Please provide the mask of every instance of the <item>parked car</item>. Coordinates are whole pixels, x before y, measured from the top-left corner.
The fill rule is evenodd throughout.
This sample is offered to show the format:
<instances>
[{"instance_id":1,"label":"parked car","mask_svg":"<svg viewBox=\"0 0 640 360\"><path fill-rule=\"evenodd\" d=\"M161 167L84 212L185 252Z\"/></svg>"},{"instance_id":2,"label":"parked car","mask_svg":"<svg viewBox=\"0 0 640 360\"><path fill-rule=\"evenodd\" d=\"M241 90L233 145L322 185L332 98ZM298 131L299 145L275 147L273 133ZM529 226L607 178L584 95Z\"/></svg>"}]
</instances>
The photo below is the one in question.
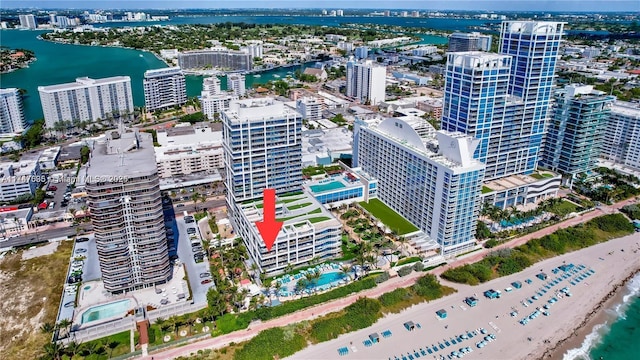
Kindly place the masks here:
<instances>
[{"instance_id":1,"label":"parked car","mask_svg":"<svg viewBox=\"0 0 640 360\"><path fill-rule=\"evenodd\" d=\"M200 278L206 278L211 276L212 275L208 272L204 272L199 274Z\"/></svg>"},{"instance_id":2,"label":"parked car","mask_svg":"<svg viewBox=\"0 0 640 360\"><path fill-rule=\"evenodd\" d=\"M188 234L194 234L196 233L196 229L194 228L188 228L187 231Z\"/></svg>"},{"instance_id":3,"label":"parked car","mask_svg":"<svg viewBox=\"0 0 640 360\"><path fill-rule=\"evenodd\" d=\"M89 241L89 238L85 237L79 237L81 238L76 238L76 242L85 242Z\"/></svg>"},{"instance_id":4,"label":"parked car","mask_svg":"<svg viewBox=\"0 0 640 360\"><path fill-rule=\"evenodd\" d=\"M79 248L80 249L76 249L75 252L77 254L86 253L87 251L87 249Z\"/></svg>"},{"instance_id":5,"label":"parked car","mask_svg":"<svg viewBox=\"0 0 640 360\"><path fill-rule=\"evenodd\" d=\"M49 186L47 189L47 191L57 191L58 187L57 189L57 186L51 185L53 186Z\"/></svg>"},{"instance_id":6,"label":"parked car","mask_svg":"<svg viewBox=\"0 0 640 360\"><path fill-rule=\"evenodd\" d=\"M210 279L205 279L201 281L201 284L204 284L202 285L210 283L213 281Z\"/></svg>"},{"instance_id":7,"label":"parked car","mask_svg":"<svg viewBox=\"0 0 640 360\"><path fill-rule=\"evenodd\" d=\"M178 204L177 203L176 208L181 208L185 206L185 204Z\"/></svg>"}]
</instances>

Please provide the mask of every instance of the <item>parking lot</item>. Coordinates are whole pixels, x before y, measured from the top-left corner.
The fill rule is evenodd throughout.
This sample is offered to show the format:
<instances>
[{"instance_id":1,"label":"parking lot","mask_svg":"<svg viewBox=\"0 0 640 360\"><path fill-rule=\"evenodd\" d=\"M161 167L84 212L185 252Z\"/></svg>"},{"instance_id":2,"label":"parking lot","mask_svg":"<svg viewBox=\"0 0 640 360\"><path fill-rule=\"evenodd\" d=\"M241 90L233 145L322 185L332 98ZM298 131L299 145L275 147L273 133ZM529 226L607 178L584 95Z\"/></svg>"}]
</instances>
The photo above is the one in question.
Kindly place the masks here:
<instances>
[{"instance_id":1,"label":"parking lot","mask_svg":"<svg viewBox=\"0 0 640 360\"><path fill-rule=\"evenodd\" d=\"M192 235L196 235L197 239L201 238L195 222L185 222L184 216L178 216L176 220L178 232L178 254L180 261L184 263L193 295L193 299L195 303L201 303L206 302L206 294L208 289L216 285L212 282L202 284L202 280L210 279L209 275L201 277L201 274L210 272L209 263L204 253L201 262L197 263L194 258L194 254L200 251L194 251L190 237ZM189 235L189 232L194 233Z\"/></svg>"},{"instance_id":2,"label":"parking lot","mask_svg":"<svg viewBox=\"0 0 640 360\"><path fill-rule=\"evenodd\" d=\"M95 244L95 240L92 234L76 238L70 262L69 272L68 272L64 288L60 311L57 320L67 319L71 320L74 314L76 295L76 284L67 283L74 278L74 272L78 274L77 270L81 271L81 276L75 276L75 280L82 282L98 279L101 277L97 251Z\"/></svg>"}]
</instances>

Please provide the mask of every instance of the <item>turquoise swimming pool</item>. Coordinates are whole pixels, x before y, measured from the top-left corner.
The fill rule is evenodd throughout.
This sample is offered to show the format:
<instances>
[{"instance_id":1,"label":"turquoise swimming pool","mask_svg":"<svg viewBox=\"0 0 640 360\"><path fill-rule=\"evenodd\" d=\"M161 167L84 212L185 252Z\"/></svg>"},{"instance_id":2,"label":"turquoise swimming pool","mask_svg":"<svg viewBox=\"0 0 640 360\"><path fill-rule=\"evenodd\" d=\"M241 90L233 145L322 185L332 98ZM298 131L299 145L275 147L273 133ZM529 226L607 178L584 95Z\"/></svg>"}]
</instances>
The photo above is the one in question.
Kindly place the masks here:
<instances>
[{"instance_id":1,"label":"turquoise swimming pool","mask_svg":"<svg viewBox=\"0 0 640 360\"><path fill-rule=\"evenodd\" d=\"M82 314L81 323L83 324L94 321L113 317L119 315L123 315L130 310L131 306L130 305L131 301L128 299L123 300L106 304L95 306L88 309Z\"/></svg>"},{"instance_id":2,"label":"turquoise swimming pool","mask_svg":"<svg viewBox=\"0 0 640 360\"><path fill-rule=\"evenodd\" d=\"M344 274L340 272L331 272L327 273L323 273L320 277L315 284L316 287L320 287L343 279L344 278Z\"/></svg>"},{"instance_id":3,"label":"turquoise swimming pool","mask_svg":"<svg viewBox=\"0 0 640 360\"><path fill-rule=\"evenodd\" d=\"M324 184L312 185L311 184L310 188L313 193L319 193L337 189L343 188L347 187L344 184L338 181L333 181Z\"/></svg>"}]
</instances>

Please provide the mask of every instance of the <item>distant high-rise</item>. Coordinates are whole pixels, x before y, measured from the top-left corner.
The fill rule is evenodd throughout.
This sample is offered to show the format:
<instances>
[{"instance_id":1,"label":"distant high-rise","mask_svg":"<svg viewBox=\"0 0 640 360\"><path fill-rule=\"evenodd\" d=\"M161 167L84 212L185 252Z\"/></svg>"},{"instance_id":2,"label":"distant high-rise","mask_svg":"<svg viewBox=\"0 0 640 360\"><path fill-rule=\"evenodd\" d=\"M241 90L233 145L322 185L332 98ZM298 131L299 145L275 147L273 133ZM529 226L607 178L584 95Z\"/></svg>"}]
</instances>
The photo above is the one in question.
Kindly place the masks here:
<instances>
[{"instance_id":1,"label":"distant high-rise","mask_svg":"<svg viewBox=\"0 0 640 360\"><path fill-rule=\"evenodd\" d=\"M342 10L336 10L336 16L344 16L344 11Z\"/></svg>"},{"instance_id":2,"label":"distant high-rise","mask_svg":"<svg viewBox=\"0 0 640 360\"><path fill-rule=\"evenodd\" d=\"M17 88L9 88L5 89L0 89L0 135L6 135L13 136L17 133L24 131L27 125L26 122L23 105L22 96Z\"/></svg>"},{"instance_id":3,"label":"distant high-rise","mask_svg":"<svg viewBox=\"0 0 640 360\"><path fill-rule=\"evenodd\" d=\"M553 115L549 123L544 149L541 154L540 165L548 169L562 173L569 182L578 174L590 171L597 167L597 161L601 151L601 145L609 116L610 105L616 98L607 95L600 91L594 91L592 86L582 86L570 85L556 92Z\"/></svg>"},{"instance_id":4,"label":"distant high-rise","mask_svg":"<svg viewBox=\"0 0 640 360\"><path fill-rule=\"evenodd\" d=\"M73 83L69 83L38 87L41 102L45 120L46 126L53 129L56 123L62 122L89 121L94 121L133 113L134 110L130 76L117 76L108 78L94 79L86 77L79 78Z\"/></svg>"},{"instance_id":5,"label":"distant high-rise","mask_svg":"<svg viewBox=\"0 0 640 360\"><path fill-rule=\"evenodd\" d=\"M351 61L347 62L347 74L346 95L356 99L363 103L367 103L371 105L376 105L385 100L386 84L386 67L376 64L372 60L367 60L359 63Z\"/></svg>"},{"instance_id":6,"label":"distant high-rise","mask_svg":"<svg viewBox=\"0 0 640 360\"><path fill-rule=\"evenodd\" d=\"M201 102L202 111L210 121L216 119L216 112L219 116L221 112L228 109L230 101L238 99L238 96L226 92L222 93L220 80L215 76L203 79L203 89L201 93L200 104Z\"/></svg>"},{"instance_id":7,"label":"distant high-rise","mask_svg":"<svg viewBox=\"0 0 640 360\"><path fill-rule=\"evenodd\" d=\"M556 60L563 30L563 23L553 22L504 22L502 26L501 55L481 52L449 52L446 68L443 107L442 129L450 131L460 131L478 138L481 142L475 153L476 158L487 164L485 175L486 181L515 174L529 174L537 168L551 100Z\"/></svg>"},{"instance_id":8,"label":"distant high-rise","mask_svg":"<svg viewBox=\"0 0 640 360\"><path fill-rule=\"evenodd\" d=\"M145 105L148 111L152 111L165 109L185 104L187 100L185 76L179 67L168 68L153 70L149 70L145 72L143 81L145 100Z\"/></svg>"},{"instance_id":9,"label":"distant high-rise","mask_svg":"<svg viewBox=\"0 0 640 360\"><path fill-rule=\"evenodd\" d=\"M366 59L368 56L368 50L369 50L367 46L360 46L355 49L355 58L358 60Z\"/></svg>"},{"instance_id":10,"label":"distant high-rise","mask_svg":"<svg viewBox=\"0 0 640 360\"><path fill-rule=\"evenodd\" d=\"M20 15L19 16L20 26L23 28L32 29L36 29L37 27L37 22L34 14L22 14Z\"/></svg>"},{"instance_id":11,"label":"distant high-rise","mask_svg":"<svg viewBox=\"0 0 640 360\"><path fill-rule=\"evenodd\" d=\"M245 76L241 74L227 74L227 89L232 92L236 96L241 97L245 95L246 93Z\"/></svg>"},{"instance_id":12,"label":"distant high-rise","mask_svg":"<svg viewBox=\"0 0 640 360\"><path fill-rule=\"evenodd\" d=\"M178 53L178 64L181 69L199 69L207 67L219 68L235 70L251 70L253 66L253 56L246 52L229 50L222 48L218 48L214 49L196 50Z\"/></svg>"},{"instance_id":13,"label":"distant high-rise","mask_svg":"<svg viewBox=\"0 0 640 360\"><path fill-rule=\"evenodd\" d=\"M441 131L436 132L426 121L412 123L396 118L389 118L382 121L369 122L356 119L354 134L354 164L369 174L378 179L378 196L384 203L403 216L427 234L431 240L435 240L444 254L458 253L475 246L476 222L480 207L480 193L485 165L473 158L473 153L478 141L464 134Z\"/></svg>"},{"instance_id":14,"label":"distant high-rise","mask_svg":"<svg viewBox=\"0 0 640 360\"><path fill-rule=\"evenodd\" d=\"M164 283L170 278L171 272L157 167L151 134L134 132L122 132L112 135L106 140L96 142L92 151L90 164L86 172L86 189L88 197L88 207L95 236L102 277L106 290L114 294Z\"/></svg>"},{"instance_id":15,"label":"distant high-rise","mask_svg":"<svg viewBox=\"0 0 640 360\"><path fill-rule=\"evenodd\" d=\"M620 101L616 101L612 106L604 133L604 138L602 142L602 148L601 157L606 160L619 164L640 170L640 104Z\"/></svg>"},{"instance_id":16,"label":"distant high-rise","mask_svg":"<svg viewBox=\"0 0 640 360\"><path fill-rule=\"evenodd\" d=\"M482 51L490 51L491 47L492 37L489 35L484 35L477 32L465 33L456 32L449 35L449 40L448 51L451 52Z\"/></svg>"}]
</instances>

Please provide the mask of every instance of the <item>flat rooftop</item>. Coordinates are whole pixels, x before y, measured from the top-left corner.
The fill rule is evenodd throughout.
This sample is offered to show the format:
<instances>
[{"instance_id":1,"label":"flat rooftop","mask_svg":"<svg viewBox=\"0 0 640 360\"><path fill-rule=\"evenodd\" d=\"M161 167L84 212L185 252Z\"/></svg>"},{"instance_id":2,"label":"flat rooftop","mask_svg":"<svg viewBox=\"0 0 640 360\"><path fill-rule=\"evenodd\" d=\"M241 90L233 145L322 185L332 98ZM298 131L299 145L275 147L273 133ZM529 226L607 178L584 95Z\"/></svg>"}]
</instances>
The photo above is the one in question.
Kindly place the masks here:
<instances>
[{"instance_id":1,"label":"flat rooftop","mask_svg":"<svg viewBox=\"0 0 640 360\"><path fill-rule=\"evenodd\" d=\"M95 178L100 176L113 177L125 177L156 172L157 168L153 146L152 135L147 133L129 132L120 133L117 138L118 131L114 131L109 136L109 138L95 142L89 166L87 172L87 178Z\"/></svg>"},{"instance_id":2,"label":"flat rooftop","mask_svg":"<svg viewBox=\"0 0 640 360\"><path fill-rule=\"evenodd\" d=\"M499 191L511 189L520 187L532 184L538 182L543 179L550 179L556 177L556 175L550 172L545 172L541 175L537 175L539 178L533 176L525 175L512 175L504 178L493 180L483 183L483 185L495 191Z\"/></svg>"},{"instance_id":3,"label":"flat rooftop","mask_svg":"<svg viewBox=\"0 0 640 360\"><path fill-rule=\"evenodd\" d=\"M283 227L292 225L298 227L313 224L315 229L322 229L329 226L335 226L340 224L329 211L324 208L312 195L307 192L301 192L283 195L276 196L276 220L284 222ZM254 223L263 219L263 204L262 200L256 200L243 203L241 206L244 213L250 222Z\"/></svg>"}]
</instances>

